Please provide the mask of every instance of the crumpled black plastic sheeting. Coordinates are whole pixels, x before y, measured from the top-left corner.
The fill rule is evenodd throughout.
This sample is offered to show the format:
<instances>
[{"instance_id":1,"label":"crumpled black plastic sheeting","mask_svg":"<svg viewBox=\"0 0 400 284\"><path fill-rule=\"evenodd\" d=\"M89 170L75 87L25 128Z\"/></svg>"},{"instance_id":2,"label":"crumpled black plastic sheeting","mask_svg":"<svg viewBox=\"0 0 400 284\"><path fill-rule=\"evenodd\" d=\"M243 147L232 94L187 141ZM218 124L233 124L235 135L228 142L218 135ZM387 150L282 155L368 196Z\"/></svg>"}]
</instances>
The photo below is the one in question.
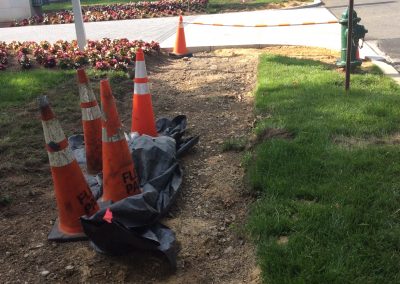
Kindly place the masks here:
<instances>
[{"instance_id":1,"label":"crumpled black plastic sheeting","mask_svg":"<svg viewBox=\"0 0 400 284\"><path fill-rule=\"evenodd\" d=\"M128 197L113 204L101 208L97 213L90 217L85 216L81 218L82 225L94 248L99 252L114 255L124 254L136 249L161 251L166 255L172 266L176 267L176 256L177 252L174 232L157 221L166 214L175 200L182 181L182 172L177 160L177 153L184 153L198 142L199 136L182 139L186 128L186 116L177 116L172 121L164 118L157 121L157 129L160 136L155 138L144 135L140 136L136 135L128 137L128 142L143 192L137 195ZM86 165L83 136L76 135L69 138L70 146L79 163L84 166ZM92 192L97 199L102 196L102 178L100 174L96 177L85 175ZM104 220L107 210L112 212L111 222Z\"/></svg>"},{"instance_id":2,"label":"crumpled black plastic sheeting","mask_svg":"<svg viewBox=\"0 0 400 284\"><path fill-rule=\"evenodd\" d=\"M156 123L157 131L159 135L163 135L171 137L175 139L176 143L176 157L178 158L185 154L187 151L199 142L199 136L190 137L186 138L183 138L187 124L187 119L185 115L179 115L174 118L170 120L166 118L160 118Z\"/></svg>"}]
</instances>

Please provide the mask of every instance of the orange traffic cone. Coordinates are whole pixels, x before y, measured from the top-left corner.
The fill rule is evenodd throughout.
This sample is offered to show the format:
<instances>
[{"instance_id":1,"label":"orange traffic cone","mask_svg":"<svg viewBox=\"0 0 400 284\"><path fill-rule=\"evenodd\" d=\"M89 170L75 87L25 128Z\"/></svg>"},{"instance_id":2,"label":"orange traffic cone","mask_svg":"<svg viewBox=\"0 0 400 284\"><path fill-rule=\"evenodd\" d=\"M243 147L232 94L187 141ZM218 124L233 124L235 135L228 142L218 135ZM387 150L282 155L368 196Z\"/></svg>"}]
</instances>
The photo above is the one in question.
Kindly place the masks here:
<instances>
[{"instance_id":1,"label":"orange traffic cone","mask_svg":"<svg viewBox=\"0 0 400 284\"><path fill-rule=\"evenodd\" d=\"M60 125L50 107L46 96L39 97L39 103L44 134L54 186L59 218L55 223L48 237L49 240L62 241L66 241L81 240L86 238L83 232L79 218L84 215L91 216L100 209L87 184L80 168L69 147L68 142Z\"/></svg>"},{"instance_id":2,"label":"orange traffic cone","mask_svg":"<svg viewBox=\"0 0 400 284\"><path fill-rule=\"evenodd\" d=\"M178 26L176 39L174 48L171 54L170 52L169 55L176 58L191 57L193 56L193 54L189 52L186 46L186 43L184 29L183 20L182 16L179 16L179 22Z\"/></svg>"},{"instance_id":3,"label":"orange traffic cone","mask_svg":"<svg viewBox=\"0 0 400 284\"><path fill-rule=\"evenodd\" d=\"M139 48L136 53L135 77L134 82L133 106L132 109L132 119L131 132L137 132L141 135L144 134L155 137L158 136L156 129L151 96L149 89L148 82L147 72L144 57L143 51Z\"/></svg>"},{"instance_id":4,"label":"orange traffic cone","mask_svg":"<svg viewBox=\"0 0 400 284\"><path fill-rule=\"evenodd\" d=\"M108 80L102 80L100 83L100 90L103 115L102 122L102 142L103 164L103 195L102 200L106 201L110 200L116 202L126 197L140 193L139 181L136 173L131 155L128 146L117 111L115 101L112 95L110 86Z\"/></svg>"},{"instance_id":5,"label":"orange traffic cone","mask_svg":"<svg viewBox=\"0 0 400 284\"><path fill-rule=\"evenodd\" d=\"M84 133L85 148L88 174L96 174L102 171L102 159L101 122L101 112L92 89L89 84L89 81L84 69L77 69L80 103L82 114L82 121Z\"/></svg>"}]
</instances>

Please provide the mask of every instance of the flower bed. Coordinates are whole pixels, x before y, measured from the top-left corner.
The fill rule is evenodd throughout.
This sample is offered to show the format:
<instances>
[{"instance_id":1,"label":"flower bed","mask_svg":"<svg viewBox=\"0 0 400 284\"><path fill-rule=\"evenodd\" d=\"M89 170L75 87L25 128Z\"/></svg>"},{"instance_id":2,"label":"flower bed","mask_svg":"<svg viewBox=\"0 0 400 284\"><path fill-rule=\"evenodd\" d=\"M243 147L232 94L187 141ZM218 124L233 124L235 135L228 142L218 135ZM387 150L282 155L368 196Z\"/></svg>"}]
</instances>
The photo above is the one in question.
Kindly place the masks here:
<instances>
[{"instance_id":1,"label":"flower bed","mask_svg":"<svg viewBox=\"0 0 400 284\"><path fill-rule=\"evenodd\" d=\"M7 45L5 43L1 42L0 43L0 70L5 70L8 63L8 58Z\"/></svg>"},{"instance_id":2,"label":"flower bed","mask_svg":"<svg viewBox=\"0 0 400 284\"><path fill-rule=\"evenodd\" d=\"M84 6L82 9L84 22L88 22L103 21L118 20L147 18L171 16L175 16L186 13L201 12L205 11L207 6L208 0L190 0L186 1L170 0L160 0L162 1L146 2L132 2L123 4ZM73 11L66 10L55 13L42 14L44 16L34 16L27 19L17 20L11 26L20 26L46 24L57 24L74 23Z\"/></svg>"},{"instance_id":3,"label":"flower bed","mask_svg":"<svg viewBox=\"0 0 400 284\"><path fill-rule=\"evenodd\" d=\"M34 62L46 68L58 67L64 69L78 68L82 66L89 65L98 70L121 70L126 71L129 65L133 65L135 60L136 51L140 46L146 54L151 54L158 53L160 49L159 43L152 41L151 43L138 40L130 41L127 39L119 39L111 40L107 38L98 41L88 41L88 44L84 52L80 51L76 41L69 42L60 40L53 44L43 41L39 43L33 42L12 42L8 44L0 41L0 70L5 70L7 66L10 56L16 56L18 62L22 69L30 69Z\"/></svg>"}]
</instances>

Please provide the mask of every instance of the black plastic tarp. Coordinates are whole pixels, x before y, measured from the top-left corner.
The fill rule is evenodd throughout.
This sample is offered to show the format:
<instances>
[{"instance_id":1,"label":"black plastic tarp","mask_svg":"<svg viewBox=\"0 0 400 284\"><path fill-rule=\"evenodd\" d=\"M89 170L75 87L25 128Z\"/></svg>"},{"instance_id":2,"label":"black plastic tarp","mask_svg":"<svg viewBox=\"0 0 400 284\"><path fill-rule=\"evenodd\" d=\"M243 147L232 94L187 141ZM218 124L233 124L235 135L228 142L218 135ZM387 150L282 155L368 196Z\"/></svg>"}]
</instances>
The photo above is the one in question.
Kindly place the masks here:
<instances>
[{"instance_id":1,"label":"black plastic tarp","mask_svg":"<svg viewBox=\"0 0 400 284\"><path fill-rule=\"evenodd\" d=\"M91 217L84 216L80 218L84 231L97 251L105 254L116 255L127 253L133 250L156 250L164 253L172 265L176 266L176 240L173 231L159 222L160 218L166 214L175 200L182 182L182 171L177 159L198 142L199 136L184 138L186 126L186 117L182 115L171 120L164 118L157 120L157 130L160 136L155 138L145 135L140 136L134 133L126 137L131 151L136 171L139 177L142 193L128 197L112 204L100 203L101 209ZM84 168L86 164L83 135L76 135L69 137L70 145L79 164ZM102 175L93 176L85 175L89 185L95 197L100 200L102 193Z\"/></svg>"}]
</instances>

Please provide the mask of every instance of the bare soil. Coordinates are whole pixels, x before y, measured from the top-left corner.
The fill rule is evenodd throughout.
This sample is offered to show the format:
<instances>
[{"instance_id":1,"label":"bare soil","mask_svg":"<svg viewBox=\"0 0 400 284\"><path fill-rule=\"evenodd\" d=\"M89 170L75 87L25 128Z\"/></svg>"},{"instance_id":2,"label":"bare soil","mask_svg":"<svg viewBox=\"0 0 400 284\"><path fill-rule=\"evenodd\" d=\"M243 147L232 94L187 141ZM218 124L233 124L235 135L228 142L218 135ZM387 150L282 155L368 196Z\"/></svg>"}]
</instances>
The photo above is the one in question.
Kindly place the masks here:
<instances>
[{"instance_id":1,"label":"bare soil","mask_svg":"<svg viewBox=\"0 0 400 284\"><path fill-rule=\"evenodd\" d=\"M184 179L180 195L169 216L162 222L174 230L180 246L177 271L172 271L165 260L155 253L139 252L125 256L113 257L97 254L87 242L65 243L47 243L47 235L57 215L50 172L35 101L6 111L0 118L10 122L1 124L0 133L3 141L0 145L0 186L2 196L9 196L11 200L0 202L0 278L2 283L40 283L44 282L65 283L260 283L260 271L256 265L255 250L244 230L244 224L253 199L244 181L244 170L241 165L243 153L222 151L222 144L229 139L246 139L251 136L252 128L257 119L254 113L252 92L255 86L258 57L261 51L316 59L333 63L338 54L322 49L313 49L298 47L273 47L262 50L223 50L206 53L200 53L189 59L173 60L165 56L146 59L148 69L156 117L172 117L179 114L187 114L189 122L188 134L201 135L200 142L181 162L184 170ZM130 122L131 94L132 83L127 79L114 88L120 114L128 130ZM57 113L67 134L81 132L79 104L74 108L59 109ZM75 82L70 82L48 93L50 100L62 103L62 93L69 88L76 88ZM17 141L7 141L6 133L13 127L26 130L26 136ZM291 136L283 131L265 133L262 139L275 136ZM98 79L93 79L96 89Z\"/></svg>"}]
</instances>

